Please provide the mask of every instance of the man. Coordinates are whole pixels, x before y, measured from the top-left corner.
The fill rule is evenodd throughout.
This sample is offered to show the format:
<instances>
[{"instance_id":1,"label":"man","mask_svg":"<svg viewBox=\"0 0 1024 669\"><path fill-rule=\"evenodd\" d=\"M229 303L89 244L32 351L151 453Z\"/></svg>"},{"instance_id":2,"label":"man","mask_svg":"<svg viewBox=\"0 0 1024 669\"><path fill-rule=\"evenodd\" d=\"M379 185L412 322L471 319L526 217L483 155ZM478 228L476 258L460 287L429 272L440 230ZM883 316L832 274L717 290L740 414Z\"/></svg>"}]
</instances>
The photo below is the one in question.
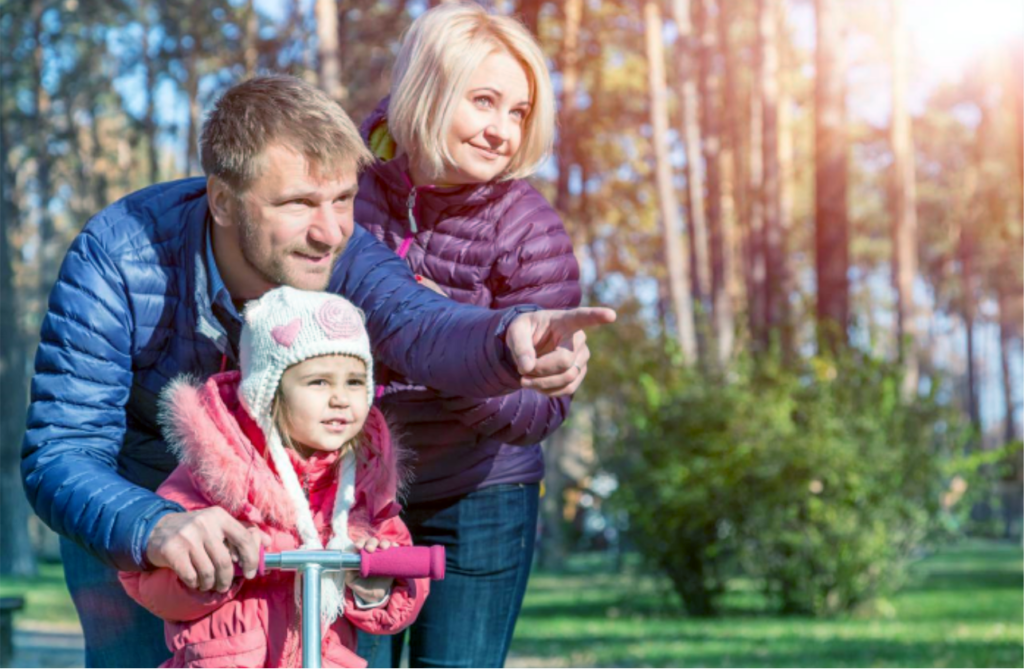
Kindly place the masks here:
<instances>
[{"instance_id":1,"label":"man","mask_svg":"<svg viewBox=\"0 0 1024 669\"><path fill-rule=\"evenodd\" d=\"M536 311L526 307L497 313L460 305L419 287L401 259L352 222L359 170L371 159L349 117L323 93L296 78L276 76L251 80L227 91L204 125L200 149L206 178L159 184L126 197L94 217L69 248L43 322L21 468L27 493L37 513L61 535L66 577L85 632L88 666L154 666L166 658L161 623L126 598L115 571L170 567L190 588L227 590L233 577L233 556L250 578L258 561L259 538L218 508L190 513L152 493L177 464L159 434L156 398L170 379L184 372L202 377L236 366L242 305L281 283L304 289L337 291L364 310L377 358L418 383L466 396L488 397L526 386L551 395L572 394L583 380L589 355L581 328L614 320L611 310Z\"/></svg>"}]
</instances>

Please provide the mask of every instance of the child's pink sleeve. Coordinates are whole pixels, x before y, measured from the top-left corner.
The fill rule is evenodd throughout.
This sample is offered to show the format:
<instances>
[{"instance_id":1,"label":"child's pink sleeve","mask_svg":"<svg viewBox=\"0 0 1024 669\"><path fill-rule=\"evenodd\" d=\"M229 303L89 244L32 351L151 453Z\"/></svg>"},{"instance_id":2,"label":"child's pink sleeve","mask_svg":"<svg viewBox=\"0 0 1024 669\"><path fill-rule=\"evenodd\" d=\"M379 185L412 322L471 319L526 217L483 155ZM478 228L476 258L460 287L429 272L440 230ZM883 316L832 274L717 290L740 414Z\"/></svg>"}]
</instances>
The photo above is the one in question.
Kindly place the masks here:
<instances>
[{"instance_id":1,"label":"child's pink sleeve","mask_svg":"<svg viewBox=\"0 0 1024 669\"><path fill-rule=\"evenodd\" d=\"M227 592L221 593L214 591L204 592L187 587L171 569L160 568L144 572L119 572L119 580L130 597L155 615L166 621L188 621L197 619L217 609L235 597L245 581L242 577L236 578ZM159 495L182 505L188 512L211 506L196 488L188 472L183 466L179 466L157 490Z\"/></svg>"},{"instance_id":2,"label":"child's pink sleeve","mask_svg":"<svg viewBox=\"0 0 1024 669\"><path fill-rule=\"evenodd\" d=\"M366 609L357 608L351 589L346 589L345 617L357 627L372 634L393 634L405 628L415 621L429 592L429 578L421 579L395 579L391 589L389 601L384 605L376 608ZM383 522L373 535L382 540L387 539L400 546L412 545L411 537L401 518L395 517Z\"/></svg>"},{"instance_id":3,"label":"child's pink sleeve","mask_svg":"<svg viewBox=\"0 0 1024 669\"><path fill-rule=\"evenodd\" d=\"M130 597L159 618L171 622L184 622L198 619L216 610L235 597L245 581L241 578L236 578L228 592L221 593L214 591L204 592L188 588L171 569L161 568L150 572L121 572L118 577Z\"/></svg>"}]
</instances>

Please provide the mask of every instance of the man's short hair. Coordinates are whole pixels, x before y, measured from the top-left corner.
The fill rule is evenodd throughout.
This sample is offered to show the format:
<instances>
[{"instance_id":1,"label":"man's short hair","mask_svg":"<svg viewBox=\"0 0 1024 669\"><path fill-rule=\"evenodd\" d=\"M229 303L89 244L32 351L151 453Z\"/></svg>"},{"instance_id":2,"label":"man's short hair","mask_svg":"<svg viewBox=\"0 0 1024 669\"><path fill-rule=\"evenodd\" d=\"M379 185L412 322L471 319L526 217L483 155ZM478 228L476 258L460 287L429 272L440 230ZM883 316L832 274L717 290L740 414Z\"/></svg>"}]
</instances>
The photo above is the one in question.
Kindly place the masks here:
<instances>
[{"instance_id":1,"label":"man's short hair","mask_svg":"<svg viewBox=\"0 0 1024 669\"><path fill-rule=\"evenodd\" d=\"M494 15L475 3L446 3L433 8L416 19L404 37L392 74L391 96L388 111L388 128L397 145L437 178L456 163L446 147L445 137L451 125L458 101L465 93L469 80L483 61L493 52L506 52L523 67L530 85L531 109L524 123L522 142L502 179L523 178L533 173L550 153L553 143L555 120L554 93L544 56L537 42L525 27L512 17Z\"/></svg>"},{"instance_id":2,"label":"man's short hair","mask_svg":"<svg viewBox=\"0 0 1024 669\"><path fill-rule=\"evenodd\" d=\"M233 86L223 94L205 120L200 143L201 160L205 175L219 177L237 194L243 193L262 174L264 151L269 144L280 142L301 153L323 173L331 175L352 167L359 171L374 161L349 115L324 92L296 77L285 75L268 75L254 78Z\"/></svg>"}]
</instances>

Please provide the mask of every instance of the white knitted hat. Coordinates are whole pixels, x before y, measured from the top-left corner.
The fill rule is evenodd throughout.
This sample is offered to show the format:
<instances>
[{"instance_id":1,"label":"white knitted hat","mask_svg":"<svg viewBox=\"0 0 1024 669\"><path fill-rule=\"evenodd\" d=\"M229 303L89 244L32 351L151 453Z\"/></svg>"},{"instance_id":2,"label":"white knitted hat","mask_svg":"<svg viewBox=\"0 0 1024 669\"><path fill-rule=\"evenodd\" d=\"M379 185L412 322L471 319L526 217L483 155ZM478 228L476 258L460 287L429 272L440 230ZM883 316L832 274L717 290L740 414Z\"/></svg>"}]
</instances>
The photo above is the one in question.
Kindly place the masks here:
<instances>
[{"instance_id":1,"label":"white knitted hat","mask_svg":"<svg viewBox=\"0 0 1024 669\"><path fill-rule=\"evenodd\" d=\"M303 291L288 287L278 287L247 306L240 344L240 365L242 377L239 389L240 399L265 434L268 452L296 512L297 528L304 549L319 550L325 547L316 528L311 509L289 459L272 416L272 404L282 375L290 367L312 357L334 354L350 355L361 359L366 365L368 407L374 399L373 370L369 341L361 313L348 301L334 294ZM340 477L331 520L332 535L325 548L334 550L355 551L348 533L348 514L355 500L355 457L350 450L340 464ZM326 623L333 623L344 610L344 580L341 572L325 572L321 578L321 616ZM296 598L300 596L296 580Z\"/></svg>"},{"instance_id":2,"label":"white knitted hat","mask_svg":"<svg viewBox=\"0 0 1024 669\"><path fill-rule=\"evenodd\" d=\"M366 364L368 405L372 405L374 397L373 368L369 339L360 312L348 301L334 294L299 290L283 286L268 292L259 299L249 303L244 312L245 321L240 340L241 397L250 413L265 431L270 427L272 402L282 375L288 368L309 358L332 354L350 355L360 359Z\"/></svg>"}]
</instances>

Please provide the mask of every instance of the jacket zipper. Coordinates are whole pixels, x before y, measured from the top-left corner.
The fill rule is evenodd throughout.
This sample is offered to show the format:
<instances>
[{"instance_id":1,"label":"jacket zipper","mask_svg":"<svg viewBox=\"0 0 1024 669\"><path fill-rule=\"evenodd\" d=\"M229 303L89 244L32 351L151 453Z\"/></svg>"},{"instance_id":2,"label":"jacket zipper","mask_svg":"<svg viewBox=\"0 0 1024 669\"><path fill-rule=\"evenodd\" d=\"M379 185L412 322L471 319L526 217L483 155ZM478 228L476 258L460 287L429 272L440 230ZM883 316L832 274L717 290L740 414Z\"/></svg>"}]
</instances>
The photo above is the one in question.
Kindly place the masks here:
<instances>
[{"instance_id":1,"label":"jacket zipper","mask_svg":"<svg viewBox=\"0 0 1024 669\"><path fill-rule=\"evenodd\" d=\"M407 201L407 214L410 227L412 234L416 234L418 231L418 227L414 213L417 194L417 190L414 186L410 191Z\"/></svg>"}]
</instances>

